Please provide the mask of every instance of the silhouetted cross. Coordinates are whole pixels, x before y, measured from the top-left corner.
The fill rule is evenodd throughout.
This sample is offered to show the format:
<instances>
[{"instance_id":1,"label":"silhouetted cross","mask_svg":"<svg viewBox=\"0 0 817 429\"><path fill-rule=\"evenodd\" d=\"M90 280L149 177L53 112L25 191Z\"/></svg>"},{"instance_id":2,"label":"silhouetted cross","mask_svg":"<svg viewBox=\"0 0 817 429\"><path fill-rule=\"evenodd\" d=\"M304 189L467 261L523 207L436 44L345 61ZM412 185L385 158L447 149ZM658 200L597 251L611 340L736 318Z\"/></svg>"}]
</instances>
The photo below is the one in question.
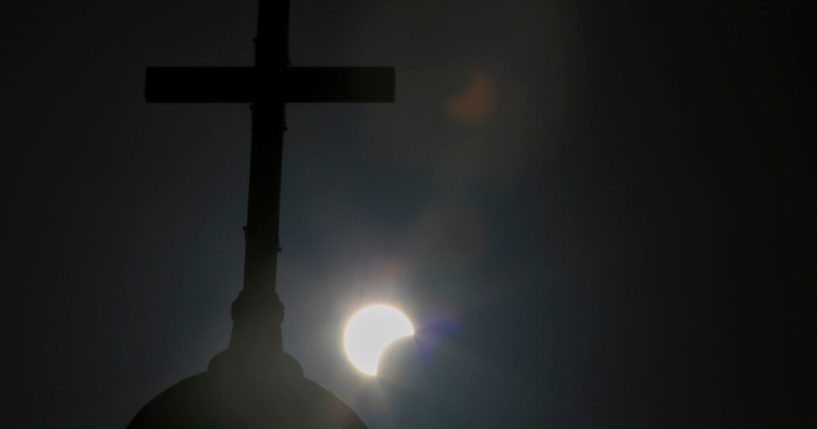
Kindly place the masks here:
<instances>
[{"instance_id":1,"label":"silhouetted cross","mask_svg":"<svg viewBox=\"0 0 817 429\"><path fill-rule=\"evenodd\" d=\"M394 69L390 67L289 67L288 34L289 1L261 0L259 4L258 31L255 49L256 59L254 67L148 67L146 75L146 97L149 102L183 102L252 103L252 142L247 222L245 229L246 244L244 289L232 307L234 324L230 348L262 355L281 352L280 323L283 318L283 309L274 290L277 267L281 156L285 118L285 102L394 102Z\"/></svg>"}]
</instances>

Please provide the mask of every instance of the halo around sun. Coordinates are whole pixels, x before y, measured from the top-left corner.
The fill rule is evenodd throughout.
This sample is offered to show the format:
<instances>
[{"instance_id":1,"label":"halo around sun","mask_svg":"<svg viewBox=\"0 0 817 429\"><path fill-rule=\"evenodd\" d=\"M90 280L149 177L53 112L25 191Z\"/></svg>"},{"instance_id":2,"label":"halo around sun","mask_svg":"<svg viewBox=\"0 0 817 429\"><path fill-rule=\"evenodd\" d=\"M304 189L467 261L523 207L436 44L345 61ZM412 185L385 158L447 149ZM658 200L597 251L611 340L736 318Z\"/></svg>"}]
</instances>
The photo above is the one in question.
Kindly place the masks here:
<instances>
[{"instance_id":1,"label":"halo around sun","mask_svg":"<svg viewBox=\"0 0 817 429\"><path fill-rule=\"evenodd\" d=\"M343 342L344 350L348 358L355 368L367 375L373 376L377 375L380 358L387 348L397 340L414 335L414 329L411 322L405 314L395 307L383 304L373 304L365 307L357 311L348 321L344 331Z\"/></svg>"}]
</instances>

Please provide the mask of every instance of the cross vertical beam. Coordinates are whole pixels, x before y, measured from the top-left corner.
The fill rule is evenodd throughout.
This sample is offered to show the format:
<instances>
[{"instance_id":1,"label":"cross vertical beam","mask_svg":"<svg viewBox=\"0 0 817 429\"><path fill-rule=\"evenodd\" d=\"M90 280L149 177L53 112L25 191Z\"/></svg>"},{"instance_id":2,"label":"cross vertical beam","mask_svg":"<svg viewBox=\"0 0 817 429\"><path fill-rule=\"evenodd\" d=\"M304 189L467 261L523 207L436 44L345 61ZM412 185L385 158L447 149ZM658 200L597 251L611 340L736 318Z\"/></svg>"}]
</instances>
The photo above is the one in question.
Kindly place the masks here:
<instances>
[{"instance_id":1,"label":"cross vertical beam","mask_svg":"<svg viewBox=\"0 0 817 429\"><path fill-rule=\"evenodd\" d=\"M283 145L283 134L286 130L285 105L279 90L269 88L262 83L263 89L271 97L255 101L251 106L252 111L251 152L247 218L245 229L245 259L243 289L233 304L231 314L234 323L230 341L230 349L248 357L252 355L262 359L280 354L283 350L281 326L284 315L284 308L276 292L277 255L280 250L279 226L280 222L280 203ZM255 69L263 75L289 66L289 0L259 0L259 9L255 50Z\"/></svg>"},{"instance_id":2,"label":"cross vertical beam","mask_svg":"<svg viewBox=\"0 0 817 429\"><path fill-rule=\"evenodd\" d=\"M261 68L268 67L286 67L290 65L289 52L289 26L290 0L259 0L259 9L257 29L257 35L255 41L255 66Z\"/></svg>"}]
</instances>

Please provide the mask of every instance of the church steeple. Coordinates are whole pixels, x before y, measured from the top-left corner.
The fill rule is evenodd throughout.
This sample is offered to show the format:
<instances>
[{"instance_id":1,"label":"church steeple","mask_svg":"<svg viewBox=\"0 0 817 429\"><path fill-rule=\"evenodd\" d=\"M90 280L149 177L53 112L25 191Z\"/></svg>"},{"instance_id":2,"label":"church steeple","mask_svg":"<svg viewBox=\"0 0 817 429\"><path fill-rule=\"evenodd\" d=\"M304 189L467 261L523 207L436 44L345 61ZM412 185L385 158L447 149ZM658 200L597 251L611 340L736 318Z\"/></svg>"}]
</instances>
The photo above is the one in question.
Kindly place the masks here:
<instances>
[{"instance_id":1,"label":"church steeple","mask_svg":"<svg viewBox=\"0 0 817 429\"><path fill-rule=\"evenodd\" d=\"M165 391L143 408L131 423L130 428L209 428L245 427L366 428L353 411L326 390L304 378L297 362L283 351L281 329L285 311L276 291L277 257L279 250L279 215L283 134L285 130L285 102L390 102L394 100L394 69L384 67L359 67L333 68L289 66L288 41L289 1L260 0L255 67L175 67L147 68L146 97L151 102L238 102L252 103L252 141L247 220L245 228L245 267L243 288L232 306L233 329L228 350L212 360L207 372L185 379Z\"/></svg>"}]
</instances>

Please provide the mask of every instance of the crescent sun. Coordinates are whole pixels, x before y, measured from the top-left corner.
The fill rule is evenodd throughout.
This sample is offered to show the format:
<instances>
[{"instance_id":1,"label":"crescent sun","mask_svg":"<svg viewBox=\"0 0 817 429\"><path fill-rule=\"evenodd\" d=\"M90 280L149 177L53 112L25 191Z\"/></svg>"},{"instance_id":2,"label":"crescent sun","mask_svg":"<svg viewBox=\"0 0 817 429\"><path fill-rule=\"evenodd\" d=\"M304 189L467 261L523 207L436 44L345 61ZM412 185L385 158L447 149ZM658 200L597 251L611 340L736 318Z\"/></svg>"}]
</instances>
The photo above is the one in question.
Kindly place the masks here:
<instances>
[{"instance_id":1,"label":"crescent sun","mask_svg":"<svg viewBox=\"0 0 817 429\"><path fill-rule=\"evenodd\" d=\"M396 308L383 304L376 304L365 307L357 312L350 318L345 327L343 343L346 354L350 361L359 371L371 376L377 375L380 359L387 348L397 340L414 335L414 329L411 322L406 315Z\"/></svg>"}]
</instances>

